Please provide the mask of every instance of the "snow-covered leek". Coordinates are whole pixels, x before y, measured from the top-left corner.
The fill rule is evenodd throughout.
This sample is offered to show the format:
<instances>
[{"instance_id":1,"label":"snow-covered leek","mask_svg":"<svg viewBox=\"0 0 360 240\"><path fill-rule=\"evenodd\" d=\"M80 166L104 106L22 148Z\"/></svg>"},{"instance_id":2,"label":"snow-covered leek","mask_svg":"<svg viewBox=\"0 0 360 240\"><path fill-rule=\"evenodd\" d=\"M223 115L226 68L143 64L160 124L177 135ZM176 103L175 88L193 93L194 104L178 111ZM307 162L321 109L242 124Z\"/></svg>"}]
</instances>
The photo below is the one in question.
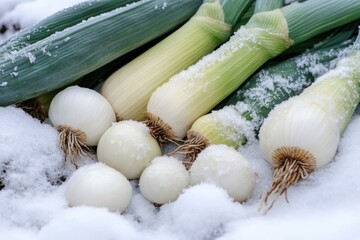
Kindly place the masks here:
<instances>
[{"instance_id":1,"label":"snow-covered leek","mask_svg":"<svg viewBox=\"0 0 360 240\"><path fill-rule=\"evenodd\" d=\"M76 161L77 155L86 155L83 148L90 150L87 146L96 146L103 133L110 127L112 123L116 121L115 114L111 106L103 96L97 92L93 90L76 86L72 86L61 91L55 96L51 102L49 110L49 119L53 126L59 131L60 145L65 154L65 159L69 156L72 163L77 166Z\"/></svg>"},{"instance_id":2,"label":"snow-covered leek","mask_svg":"<svg viewBox=\"0 0 360 240\"><path fill-rule=\"evenodd\" d=\"M276 197L284 193L287 194L287 188L302 179L307 178L310 173L326 164L333 159L342 133L346 127L354 111L360 100L360 34L354 45L352 54L348 57L343 59L338 63L337 67L316 80L314 84L308 88L300 95L280 104L273 110L265 120L259 132L260 147L265 159L271 162L274 168L273 180L270 189L265 198L265 204L272 196ZM274 204L273 200L269 208Z\"/></svg>"},{"instance_id":3,"label":"snow-covered leek","mask_svg":"<svg viewBox=\"0 0 360 240\"><path fill-rule=\"evenodd\" d=\"M66 184L66 198L70 207L87 205L88 206L107 208L111 211L117 211L121 213L126 209L130 202L132 197L132 188L130 182L119 172L101 163L97 163L82 167L75 171L74 173Z\"/></svg>"},{"instance_id":4,"label":"snow-covered leek","mask_svg":"<svg viewBox=\"0 0 360 240\"><path fill-rule=\"evenodd\" d=\"M164 204L170 202L175 201L181 193L190 183L190 175L183 164L178 160L173 157L166 156L156 157L153 161L152 159L151 165L146 168L141 175L139 182L140 191L145 198L154 203L159 204Z\"/></svg>"},{"instance_id":5,"label":"snow-covered leek","mask_svg":"<svg viewBox=\"0 0 360 240\"><path fill-rule=\"evenodd\" d=\"M170 77L193 64L205 55L211 52L218 46L229 38L232 32L232 27L249 6L253 0L205 0L197 12L188 22L175 32L159 43L135 59L112 74L105 82L101 91L102 95L106 97L113 107L117 115L122 119L143 120L146 106L151 95L154 90L163 83L167 81Z\"/></svg>"},{"instance_id":6,"label":"snow-covered leek","mask_svg":"<svg viewBox=\"0 0 360 240\"><path fill-rule=\"evenodd\" d=\"M98 160L117 170L129 179L135 179L139 178L142 172L150 163L154 158L161 155L161 150L159 145L155 139L150 134L148 129L145 124L129 120L115 123L102 135L97 148L97 154Z\"/></svg>"},{"instance_id":7,"label":"snow-covered leek","mask_svg":"<svg viewBox=\"0 0 360 240\"><path fill-rule=\"evenodd\" d=\"M316 35L356 19L360 17L360 1L356 0L342 1L340 5L337 0L309 0L304 2L268 12L255 13L246 25L238 30L227 43L186 70L172 77L169 81L158 88L152 95L147 106L146 121L148 125L154 132L154 136L161 141L172 139L182 139L195 120L208 112L217 104L237 88L241 84L265 62L286 50L293 43L299 43Z\"/></svg>"},{"instance_id":8,"label":"snow-covered leek","mask_svg":"<svg viewBox=\"0 0 360 240\"><path fill-rule=\"evenodd\" d=\"M338 60L345 56L349 51L349 45L353 42L349 40L335 47L309 51L295 57L291 58L276 65L265 68L256 74L243 86L228 99L223 108L212 112L197 119L193 124L187 134L187 139L185 143L177 148L175 152L180 152L185 153L185 160L190 161L195 160L197 154L211 144L223 144L237 148L247 142L248 138L253 138L260 127L264 119L275 106L293 96L298 94L312 83L314 79L334 67Z\"/></svg>"},{"instance_id":9,"label":"snow-covered leek","mask_svg":"<svg viewBox=\"0 0 360 240\"><path fill-rule=\"evenodd\" d=\"M235 150L225 145L211 145L201 152L196 160L190 168L190 177L192 185L199 184L205 182L214 184L226 190L233 199L240 202L244 201L253 193L256 183L256 174L251 168L245 157Z\"/></svg>"}]
</instances>

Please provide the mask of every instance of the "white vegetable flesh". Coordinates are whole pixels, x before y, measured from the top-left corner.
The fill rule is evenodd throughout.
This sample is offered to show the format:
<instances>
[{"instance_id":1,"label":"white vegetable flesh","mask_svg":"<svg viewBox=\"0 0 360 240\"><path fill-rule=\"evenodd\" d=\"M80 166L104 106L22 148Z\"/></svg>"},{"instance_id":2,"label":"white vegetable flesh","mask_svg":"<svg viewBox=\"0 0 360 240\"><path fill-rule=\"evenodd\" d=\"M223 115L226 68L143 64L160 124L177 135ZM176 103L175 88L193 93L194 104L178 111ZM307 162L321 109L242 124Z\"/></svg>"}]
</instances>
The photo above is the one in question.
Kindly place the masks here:
<instances>
[{"instance_id":1,"label":"white vegetable flesh","mask_svg":"<svg viewBox=\"0 0 360 240\"><path fill-rule=\"evenodd\" d=\"M82 167L75 171L67 183L66 187L66 198L70 207L86 205L89 206L106 208L112 211L117 211L121 213L126 209L130 202L132 197L132 188L129 181L119 172L101 163L96 163Z\"/></svg>"},{"instance_id":2,"label":"white vegetable flesh","mask_svg":"<svg viewBox=\"0 0 360 240\"><path fill-rule=\"evenodd\" d=\"M256 181L256 174L251 168L246 158L237 151L225 145L211 145L200 153L190 169L191 184L193 185L203 183L201 182L206 182L214 184L222 188L227 191L230 197L237 201L242 202L249 198L255 189Z\"/></svg>"},{"instance_id":3,"label":"white vegetable flesh","mask_svg":"<svg viewBox=\"0 0 360 240\"><path fill-rule=\"evenodd\" d=\"M139 182L140 190L143 196L150 201L157 204L164 204L170 202L175 201L181 193L190 183L190 175L183 164L178 160L173 157L164 156L158 157L153 160L150 166L145 169L142 174Z\"/></svg>"},{"instance_id":4,"label":"white vegetable flesh","mask_svg":"<svg viewBox=\"0 0 360 240\"><path fill-rule=\"evenodd\" d=\"M115 123L104 133L99 142L97 149L97 154L98 160L121 172L123 174L129 179L138 179L143 171L150 163L153 158L161 155L161 150L159 145L155 139L151 135L145 124L129 120Z\"/></svg>"},{"instance_id":5,"label":"white vegetable flesh","mask_svg":"<svg viewBox=\"0 0 360 240\"><path fill-rule=\"evenodd\" d=\"M59 92L53 99L50 105L49 112L49 118L53 126L66 126L76 130L80 130L86 135L85 144L88 146L96 146L101 136L111 125L116 120L114 112L110 104L102 95L93 90L86 88L75 86L71 86Z\"/></svg>"}]
</instances>

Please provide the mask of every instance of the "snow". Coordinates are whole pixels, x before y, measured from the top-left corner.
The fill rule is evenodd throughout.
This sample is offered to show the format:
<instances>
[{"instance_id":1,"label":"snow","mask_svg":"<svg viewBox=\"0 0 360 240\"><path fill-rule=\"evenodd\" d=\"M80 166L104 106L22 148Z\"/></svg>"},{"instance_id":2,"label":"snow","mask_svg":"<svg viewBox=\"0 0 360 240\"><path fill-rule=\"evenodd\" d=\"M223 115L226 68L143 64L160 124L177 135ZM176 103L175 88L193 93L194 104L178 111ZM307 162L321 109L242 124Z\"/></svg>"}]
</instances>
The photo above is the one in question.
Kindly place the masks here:
<instances>
[{"instance_id":1,"label":"snow","mask_svg":"<svg viewBox=\"0 0 360 240\"><path fill-rule=\"evenodd\" d=\"M251 166L259 177L256 190L249 200L243 203L234 202L225 191L211 184L201 184L187 188L176 201L157 208L141 195L136 181L131 181L134 192L133 199L124 214L114 213L102 208L82 207L68 208L65 196L65 185L60 183L71 175L75 169L68 163L64 165L63 154L58 146L57 131L49 125L33 119L22 111L11 106L0 108L0 167L7 172L0 172L0 179L7 186L0 191L0 239L13 240L46 240L83 239L92 240L115 239L200 240L204 239L233 240L243 239L312 240L353 240L360 239L360 173L360 112L358 108L342 137L337 154L331 163L311 174L309 178L290 188L288 194L290 203L286 203L282 197L265 216L259 209L261 205L261 197L270 185L272 172L270 167L261 154L256 139L241 148L241 152L249 161ZM50 14L51 8L46 6L56 1L58 6L77 2L61 0L28 0L29 4L36 2L50 11L37 11L32 15L34 19L30 21L30 15L19 10L11 16L15 19L24 17L25 24L32 24L40 14ZM6 18L4 13L15 7L14 3L27 1L1 0L0 19ZM87 157L79 161L79 165L90 164L95 162ZM3 87L7 83L0 83Z\"/></svg>"},{"instance_id":2,"label":"snow","mask_svg":"<svg viewBox=\"0 0 360 240\"><path fill-rule=\"evenodd\" d=\"M11 106L0 109L0 166L6 169L6 173L1 175L6 187L0 191L0 233L3 239L95 239L220 239L269 239L269 235L282 239L356 239L360 222L360 176L358 172L360 164L357 160L360 155L360 114L356 112L343 136L335 159L327 166L316 171L306 180L289 189L289 204L282 197L265 216L259 209L261 204L260 194L265 192L270 184L271 176L271 167L262 157L256 141L242 147L241 152L249 161L251 166L258 175L257 189L250 199L243 203L234 202L225 191L211 184L201 184L187 188L176 201L157 208L141 196L137 181L131 181L134 193L131 203L123 215L91 207L80 207L68 208L65 197L64 184L55 184L61 176L68 177L75 169L68 164L63 165L63 155L58 146L56 130L46 123L41 123L27 115L21 110ZM85 159L79 163L92 164L93 160Z\"/></svg>"}]
</instances>

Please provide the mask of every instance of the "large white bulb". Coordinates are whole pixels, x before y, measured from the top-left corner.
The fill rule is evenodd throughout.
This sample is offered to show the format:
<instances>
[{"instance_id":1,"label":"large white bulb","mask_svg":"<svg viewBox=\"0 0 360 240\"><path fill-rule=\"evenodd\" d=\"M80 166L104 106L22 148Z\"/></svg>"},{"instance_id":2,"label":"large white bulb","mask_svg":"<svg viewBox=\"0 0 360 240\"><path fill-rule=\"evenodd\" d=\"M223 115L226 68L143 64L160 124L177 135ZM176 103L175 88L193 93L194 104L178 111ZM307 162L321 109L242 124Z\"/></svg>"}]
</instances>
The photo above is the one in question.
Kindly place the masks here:
<instances>
[{"instance_id":1,"label":"large white bulb","mask_svg":"<svg viewBox=\"0 0 360 240\"><path fill-rule=\"evenodd\" d=\"M116 119L115 114L110 104L102 95L95 91L90 89L77 86L71 86L58 93L53 99L50 105L49 112L49 118L54 127L62 126L66 126L75 130L79 130L86 134L85 145L89 146L93 146L97 145L99 140L102 135L111 125Z\"/></svg>"},{"instance_id":2,"label":"large white bulb","mask_svg":"<svg viewBox=\"0 0 360 240\"><path fill-rule=\"evenodd\" d=\"M155 139L151 135L148 128L142 123L128 120L115 123L104 133L99 142L97 149L97 154L98 160L110 166L119 171L129 179L135 179L139 178L142 172L150 163L153 158L161 155L161 150L159 145Z\"/></svg>"},{"instance_id":3,"label":"large white bulb","mask_svg":"<svg viewBox=\"0 0 360 240\"><path fill-rule=\"evenodd\" d=\"M231 197L240 202L245 201L254 191L256 183L256 174L251 168L247 160L239 152L225 145L211 145L206 148L200 153L190 169L191 183L193 185L205 182L212 183L226 190Z\"/></svg>"},{"instance_id":4,"label":"large white bulb","mask_svg":"<svg viewBox=\"0 0 360 240\"><path fill-rule=\"evenodd\" d=\"M66 196L69 206L82 206L82 205L107 208L111 211L117 211L121 213L126 209L130 202L132 197L132 188L129 181L119 172L101 163L97 163L82 167L75 171L67 183Z\"/></svg>"},{"instance_id":5,"label":"large white bulb","mask_svg":"<svg viewBox=\"0 0 360 240\"><path fill-rule=\"evenodd\" d=\"M164 156L156 158L152 161L150 166L145 169L142 174L139 182L140 190L143 196L150 201L157 204L163 204L174 201L176 200L183 190L185 188L190 184L190 176L184 165L178 160L173 157Z\"/></svg>"},{"instance_id":6,"label":"large white bulb","mask_svg":"<svg viewBox=\"0 0 360 240\"><path fill-rule=\"evenodd\" d=\"M277 159L276 154L280 148L289 148L298 149L297 152L302 151L301 155L297 160L304 162L310 160L315 162L315 167L321 167L330 161L335 155L340 137L340 128L335 116L325 109L320 105L313 102L302 99L294 98L274 109L265 121L260 129L259 136L261 150L267 160L271 162ZM301 156L305 157L303 160ZM314 164L310 162L308 164Z\"/></svg>"}]
</instances>

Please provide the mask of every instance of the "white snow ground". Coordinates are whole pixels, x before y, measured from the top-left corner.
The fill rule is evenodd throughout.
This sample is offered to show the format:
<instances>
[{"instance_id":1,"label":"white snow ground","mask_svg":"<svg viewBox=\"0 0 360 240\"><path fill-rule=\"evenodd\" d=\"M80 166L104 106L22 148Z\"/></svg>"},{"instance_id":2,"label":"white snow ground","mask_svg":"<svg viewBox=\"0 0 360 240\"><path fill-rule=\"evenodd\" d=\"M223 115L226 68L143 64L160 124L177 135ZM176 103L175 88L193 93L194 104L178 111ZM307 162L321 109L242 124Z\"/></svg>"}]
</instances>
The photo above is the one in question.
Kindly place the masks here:
<instances>
[{"instance_id":1,"label":"white snow ground","mask_svg":"<svg viewBox=\"0 0 360 240\"><path fill-rule=\"evenodd\" d=\"M271 182L271 167L262 157L256 141L243 147L240 152L249 159L252 166L259 176L258 186L256 191L250 199L244 203L233 202L223 190L210 184L204 184L187 188L177 201L156 208L142 197L138 190L136 181L132 182L134 193L132 201L125 213L121 215L102 209L87 207L68 208L64 192L65 184L59 185L55 184L63 176L69 176L74 170L73 166L63 164L63 155L58 146L57 131L46 123L42 124L19 109L12 107L0 108L0 168L6 169L6 173L0 173L0 177L6 186L0 193L0 237L5 240L19 239L60 240L80 239L93 240L119 239L196 240L208 239L231 240L245 239L310 240L360 240L360 110L356 112L342 138L336 156L332 162L325 167L311 174L310 178L289 189L289 204L282 197L267 214L263 215L259 208L261 203L260 194L266 192ZM19 9L17 13L14 3L21 0L2 0L2 9L15 9L13 14L0 12L0 18L25 18L24 22L30 25L37 21L38 13L44 14L41 8L36 8L33 19ZM51 0L58 3L57 10L79 1ZM49 0L31 0L27 1L45 7ZM95 161L89 159L84 159L86 165Z\"/></svg>"}]
</instances>

